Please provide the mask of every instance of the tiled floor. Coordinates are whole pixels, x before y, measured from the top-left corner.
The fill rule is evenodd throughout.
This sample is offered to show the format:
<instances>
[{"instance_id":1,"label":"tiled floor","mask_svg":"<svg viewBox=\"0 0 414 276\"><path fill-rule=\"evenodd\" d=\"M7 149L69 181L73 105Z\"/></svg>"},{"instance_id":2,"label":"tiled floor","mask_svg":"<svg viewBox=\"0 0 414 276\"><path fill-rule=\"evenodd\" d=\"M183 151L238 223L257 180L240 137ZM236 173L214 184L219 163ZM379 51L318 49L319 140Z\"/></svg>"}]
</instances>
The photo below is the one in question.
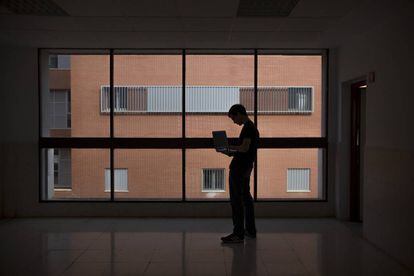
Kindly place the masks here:
<instances>
[{"instance_id":1,"label":"tiled floor","mask_svg":"<svg viewBox=\"0 0 414 276\"><path fill-rule=\"evenodd\" d=\"M204 275L208 276L225 275L353 275L412 275L386 255L358 236L358 232L333 219L257 219L258 235L257 240L247 240L242 244L222 246L219 238L231 230L231 219L63 219L20 219L0 221L0 275L183 275Z\"/></svg>"}]
</instances>

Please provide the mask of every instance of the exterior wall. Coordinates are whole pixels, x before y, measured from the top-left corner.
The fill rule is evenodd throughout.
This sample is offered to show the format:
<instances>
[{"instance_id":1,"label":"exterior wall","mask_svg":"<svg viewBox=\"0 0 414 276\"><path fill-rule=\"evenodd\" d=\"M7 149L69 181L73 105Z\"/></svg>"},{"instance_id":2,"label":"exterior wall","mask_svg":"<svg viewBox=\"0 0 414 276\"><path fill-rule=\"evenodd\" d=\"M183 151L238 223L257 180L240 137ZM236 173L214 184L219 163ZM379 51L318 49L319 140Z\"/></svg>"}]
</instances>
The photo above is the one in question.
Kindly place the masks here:
<instances>
[{"instance_id":1,"label":"exterior wall","mask_svg":"<svg viewBox=\"0 0 414 276\"><path fill-rule=\"evenodd\" d=\"M282 198L318 198L322 197L322 171L319 171L322 165L321 162L321 152L317 149L258 149L258 189L257 193L259 198L263 199ZM287 192L287 170L290 168L310 168L310 192Z\"/></svg>"},{"instance_id":2,"label":"exterior wall","mask_svg":"<svg viewBox=\"0 0 414 276\"><path fill-rule=\"evenodd\" d=\"M72 167L72 191L67 191L56 189L55 192L55 198L62 198L105 199L110 198L110 193L106 192L104 188L105 178L104 170L110 166L110 160L109 149L71 149Z\"/></svg>"},{"instance_id":3,"label":"exterior wall","mask_svg":"<svg viewBox=\"0 0 414 276\"><path fill-rule=\"evenodd\" d=\"M313 100L313 112L307 115L259 115L258 122L261 137L320 137L323 133L322 127L321 56L289 56L260 56L259 61L259 86L310 86L314 87ZM258 151L258 198L319 198L323 195L320 188L321 176L319 169L321 165L320 154L317 150L300 149L288 150L267 150L263 149ZM181 176L181 150L129 150L115 150L115 168L128 168L128 192L116 192L116 198L131 199L180 199L182 191ZM109 84L109 56L78 56L71 56L71 77L70 81L72 108L72 137L109 137L109 114L101 113L100 106L100 86ZM186 153L186 194L188 199L220 199L229 197L228 186L228 167L231 159L210 149L188 149ZM220 86L253 86L253 58L244 56L187 56L187 85ZM177 86L181 85L181 56L114 56L114 85L172 85ZM109 167L109 150L80 150L72 149L72 191L55 191L55 198L108 198L111 194L104 192L105 180L105 169ZM116 114L114 120L115 137L181 137L181 114L176 113L167 115L140 115ZM186 115L187 137L211 137L211 130L225 129L230 137L237 137L242 129L237 126L224 114L191 114ZM290 193L286 191L287 168L311 168L310 193ZM206 193L201 190L203 168L225 168L226 186L225 192ZM251 190L253 195L253 175L251 181Z\"/></svg>"},{"instance_id":4,"label":"exterior wall","mask_svg":"<svg viewBox=\"0 0 414 276\"><path fill-rule=\"evenodd\" d=\"M52 89L69 89L71 86L71 70L59 69L49 69L49 88Z\"/></svg>"},{"instance_id":5,"label":"exterior wall","mask_svg":"<svg viewBox=\"0 0 414 276\"><path fill-rule=\"evenodd\" d=\"M181 165L181 149L157 149L153 150L141 149L121 149L115 151L115 167L128 169L128 193L120 192L116 193L114 197L121 198L144 199L176 199L180 200L182 192L181 181L182 166Z\"/></svg>"},{"instance_id":6,"label":"exterior wall","mask_svg":"<svg viewBox=\"0 0 414 276\"><path fill-rule=\"evenodd\" d=\"M258 116L258 127L262 137L320 137L324 135L323 128L324 123L322 119L323 110L322 105L322 58L319 56L260 56L258 62L258 86L312 86L314 89L314 95L313 112L309 115L262 115Z\"/></svg>"},{"instance_id":7,"label":"exterior wall","mask_svg":"<svg viewBox=\"0 0 414 276\"><path fill-rule=\"evenodd\" d=\"M102 116L100 112L100 86L109 83L109 56L101 55L89 56L71 56L71 93L72 115L72 137L109 137L109 116Z\"/></svg>"}]
</instances>

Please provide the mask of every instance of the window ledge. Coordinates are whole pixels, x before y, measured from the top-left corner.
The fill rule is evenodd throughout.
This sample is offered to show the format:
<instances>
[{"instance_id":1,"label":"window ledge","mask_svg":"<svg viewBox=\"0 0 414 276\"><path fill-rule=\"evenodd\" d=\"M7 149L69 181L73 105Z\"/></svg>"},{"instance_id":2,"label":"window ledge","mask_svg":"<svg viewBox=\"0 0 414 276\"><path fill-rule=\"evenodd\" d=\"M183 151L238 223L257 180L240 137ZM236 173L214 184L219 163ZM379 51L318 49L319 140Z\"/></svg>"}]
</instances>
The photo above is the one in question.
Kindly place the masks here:
<instances>
[{"instance_id":1,"label":"window ledge","mask_svg":"<svg viewBox=\"0 0 414 276\"><path fill-rule=\"evenodd\" d=\"M287 190L287 192L292 193L300 193L307 192L308 193L312 191L310 190Z\"/></svg>"},{"instance_id":2,"label":"window ledge","mask_svg":"<svg viewBox=\"0 0 414 276\"><path fill-rule=\"evenodd\" d=\"M66 191L64 192L68 191L72 191L72 188L54 188L54 191L61 192L62 191Z\"/></svg>"}]
</instances>

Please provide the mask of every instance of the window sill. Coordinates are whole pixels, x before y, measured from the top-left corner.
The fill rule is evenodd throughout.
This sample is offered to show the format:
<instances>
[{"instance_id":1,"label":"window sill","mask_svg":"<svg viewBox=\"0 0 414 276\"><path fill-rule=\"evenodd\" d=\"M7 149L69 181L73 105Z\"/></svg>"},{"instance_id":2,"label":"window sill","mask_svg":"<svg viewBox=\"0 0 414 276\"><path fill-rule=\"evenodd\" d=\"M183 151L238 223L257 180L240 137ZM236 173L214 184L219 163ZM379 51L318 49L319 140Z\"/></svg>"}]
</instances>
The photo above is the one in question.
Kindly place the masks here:
<instances>
[{"instance_id":1,"label":"window sill","mask_svg":"<svg viewBox=\"0 0 414 276\"><path fill-rule=\"evenodd\" d=\"M224 190L202 190L203 193L223 193L227 191Z\"/></svg>"},{"instance_id":2,"label":"window sill","mask_svg":"<svg viewBox=\"0 0 414 276\"><path fill-rule=\"evenodd\" d=\"M116 190L113 192L118 193L127 193L130 191L128 190ZM108 190L105 190L106 193L110 193L112 191Z\"/></svg>"},{"instance_id":3,"label":"window sill","mask_svg":"<svg viewBox=\"0 0 414 276\"><path fill-rule=\"evenodd\" d=\"M288 193L309 193L312 191L310 190L287 190Z\"/></svg>"},{"instance_id":4,"label":"window sill","mask_svg":"<svg viewBox=\"0 0 414 276\"><path fill-rule=\"evenodd\" d=\"M54 191L57 192L65 192L70 191L68 192L72 191L72 188L54 188Z\"/></svg>"}]
</instances>

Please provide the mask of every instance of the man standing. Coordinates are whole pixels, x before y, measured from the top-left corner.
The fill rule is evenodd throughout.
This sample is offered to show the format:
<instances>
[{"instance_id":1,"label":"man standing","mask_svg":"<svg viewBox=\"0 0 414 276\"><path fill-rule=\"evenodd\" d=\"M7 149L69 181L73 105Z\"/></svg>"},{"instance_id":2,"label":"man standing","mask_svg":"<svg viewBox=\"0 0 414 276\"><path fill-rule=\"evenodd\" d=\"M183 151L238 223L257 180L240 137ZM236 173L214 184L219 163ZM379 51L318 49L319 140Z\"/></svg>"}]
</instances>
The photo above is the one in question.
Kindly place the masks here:
<instances>
[{"instance_id":1,"label":"man standing","mask_svg":"<svg viewBox=\"0 0 414 276\"><path fill-rule=\"evenodd\" d=\"M224 153L229 156L233 156L230 166L229 181L233 223L233 233L227 236L221 238L223 243L239 243L244 241L244 236L252 238L256 238L256 232L253 199L250 193L250 177L256 157L259 132L254 124L247 115L245 107L240 104L234 104L227 113L236 125L243 125L239 138L239 144L230 146L230 151Z\"/></svg>"}]
</instances>

